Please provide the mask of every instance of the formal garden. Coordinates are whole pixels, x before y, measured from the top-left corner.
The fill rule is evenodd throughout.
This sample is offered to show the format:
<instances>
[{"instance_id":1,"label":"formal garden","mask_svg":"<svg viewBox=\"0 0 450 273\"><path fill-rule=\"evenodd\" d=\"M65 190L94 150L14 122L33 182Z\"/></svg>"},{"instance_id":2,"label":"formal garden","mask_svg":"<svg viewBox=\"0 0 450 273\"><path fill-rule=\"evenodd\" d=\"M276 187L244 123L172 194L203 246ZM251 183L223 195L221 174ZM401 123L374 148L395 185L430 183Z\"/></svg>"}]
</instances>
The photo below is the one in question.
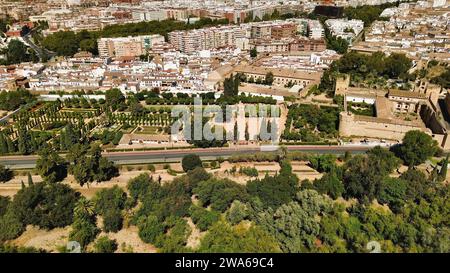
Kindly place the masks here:
<instances>
[{"instance_id":1,"label":"formal garden","mask_svg":"<svg viewBox=\"0 0 450 273\"><path fill-rule=\"evenodd\" d=\"M339 108L330 106L320 106L309 104L291 104L289 108L285 129L281 137L284 141L299 143L316 143L332 141L338 137L339 115Z\"/></svg>"}]
</instances>

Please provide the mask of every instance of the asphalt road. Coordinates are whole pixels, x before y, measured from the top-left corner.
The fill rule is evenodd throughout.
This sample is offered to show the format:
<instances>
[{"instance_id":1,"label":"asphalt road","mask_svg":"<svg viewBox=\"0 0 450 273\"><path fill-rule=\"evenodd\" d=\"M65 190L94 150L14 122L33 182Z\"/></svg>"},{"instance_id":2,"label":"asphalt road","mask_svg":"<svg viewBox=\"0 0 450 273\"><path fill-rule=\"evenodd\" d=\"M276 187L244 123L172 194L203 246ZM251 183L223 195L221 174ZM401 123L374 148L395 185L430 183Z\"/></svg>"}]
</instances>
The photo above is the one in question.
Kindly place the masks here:
<instances>
[{"instance_id":1,"label":"asphalt road","mask_svg":"<svg viewBox=\"0 0 450 273\"><path fill-rule=\"evenodd\" d=\"M247 154L253 154L261 151L260 147L240 147L238 148L219 148L197 149L163 150L124 152L103 153L104 156L118 164L136 164L160 162L173 162L180 161L184 155L193 153L198 154L202 160L212 160L221 157L225 158L232 155ZM314 153L323 153L342 154L348 151L354 153L365 153L371 146L325 146L285 146L290 151L298 151ZM34 168L38 156L32 155L28 156L4 156L0 157L0 164L8 167L12 169L17 169Z\"/></svg>"}]
</instances>

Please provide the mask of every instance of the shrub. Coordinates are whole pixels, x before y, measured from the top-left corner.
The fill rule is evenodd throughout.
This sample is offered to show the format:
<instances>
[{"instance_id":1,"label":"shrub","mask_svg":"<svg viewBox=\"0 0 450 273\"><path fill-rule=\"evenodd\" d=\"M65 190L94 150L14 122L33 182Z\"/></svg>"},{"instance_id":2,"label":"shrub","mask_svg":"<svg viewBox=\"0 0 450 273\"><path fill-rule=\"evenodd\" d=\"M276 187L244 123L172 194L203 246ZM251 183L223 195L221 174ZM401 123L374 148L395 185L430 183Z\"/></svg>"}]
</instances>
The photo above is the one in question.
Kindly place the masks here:
<instances>
[{"instance_id":1,"label":"shrub","mask_svg":"<svg viewBox=\"0 0 450 273\"><path fill-rule=\"evenodd\" d=\"M248 167L242 167L241 169L240 167L239 173L242 174L252 177L257 177L258 175L258 170L256 168Z\"/></svg>"},{"instance_id":2,"label":"shrub","mask_svg":"<svg viewBox=\"0 0 450 273\"><path fill-rule=\"evenodd\" d=\"M144 173L130 180L127 185L127 188L131 198L135 201L137 201L139 197L140 198L141 198L146 194L150 187L152 182L155 183L151 180L150 176L146 173Z\"/></svg>"},{"instance_id":3,"label":"shrub","mask_svg":"<svg viewBox=\"0 0 450 273\"><path fill-rule=\"evenodd\" d=\"M197 194L200 200L205 206L211 205L212 209L222 212L224 212L234 200L238 200L245 201L249 198L245 187L227 179L214 179L214 178L206 181L202 181L198 183L197 187L195 187L193 191Z\"/></svg>"},{"instance_id":4,"label":"shrub","mask_svg":"<svg viewBox=\"0 0 450 273\"><path fill-rule=\"evenodd\" d=\"M95 209L99 214L104 215L113 210L123 210L127 195L122 189L115 185L114 187L107 189L103 189L97 192L93 200L95 204Z\"/></svg>"},{"instance_id":5,"label":"shrub","mask_svg":"<svg viewBox=\"0 0 450 273\"><path fill-rule=\"evenodd\" d=\"M69 240L78 242L82 248L85 248L90 242L94 241L96 237L100 230L95 226L95 224L85 219L76 219L72 226L72 230L69 235Z\"/></svg>"},{"instance_id":6,"label":"shrub","mask_svg":"<svg viewBox=\"0 0 450 273\"><path fill-rule=\"evenodd\" d=\"M26 225L30 224L39 226L40 228L49 229L57 227L65 227L73 222L73 211L76 203L79 198L79 193L75 191L67 185L61 184L37 183L20 190L15 196L12 204L14 212L23 224Z\"/></svg>"},{"instance_id":7,"label":"shrub","mask_svg":"<svg viewBox=\"0 0 450 273\"><path fill-rule=\"evenodd\" d=\"M139 231L139 236L144 242L153 244L157 241L155 240L164 233L164 225L160 222L158 221L157 217L153 215L148 215L150 216L140 218L139 221L138 225Z\"/></svg>"},{"instance_id":8,"label":"shrub","mask_svg":"<svg viewBox=\"0 0 450 273\"><path fill-rule=\"evenodd\" d=\"M237 200L235 200L232 204L230 208L226 213L226 218L231 224L235 225L245 219L249 216L249 211L247 205Z\"/></svg>"},{"instance_id":9,"label":"shrub","mask_svg":"<svg viewBox=\"0 0 450 273\"><path fill-rule=\"evenodd\" d=\"M152 164L148 164L147 166L147 170L153 173L157 170L156 169L154 165Z\"/></svg>"},{"instance_id":10,"label":"shrub","mask_svg":"<svg viewBox=\"0 0 450 273\"><path fill-rule=\"evenodd\" d=\"M15 214L12 209L8 209L4 215L0 216L0 243L1 243L7 240L11 240L17 238L25 230L25 226Z\"/></svg>"},{"instance_id":11,"label":"shrub","mask_svg":"<svg viewBox=\"0 0 450 273\"><path fill-rule=\"evenodd\" d=\"M176 171L173 170L169 168L167 171L168 174L172 176L177 176L177 175Z\"/></svg>"},{"instance_id":12,"label":"shrub","mask_svg":"<svg viewBox=\"0 0 450 273\"><path fill-rule=\"evenodd\" d=\"M118 246L117 241L113 239L114 240L109 239L107 236L103 236L99 238L98 238L94 245L94 252L97 253L113 253L117 250Z\"/></svg>"},{"instance_id":13,"label":"shrub","mask_svg":"<svg viewBox=\"0 0 450 273\"><path fill-rule=\"evenodd\" d=\"M13 177L13 173L10 169L5 167L6 166L0 165L0 182L6 182L12 179Z\"/></svg>"},{"instance_id":14,"label":"shrub","mask_svg":"<svg viewBox=\"0 0 450 273\"><path fill-rule=\"evenodd\" d=\"M190 215L192 219L192 220L201 231L206 231L213 224L218 221L220 217L220 213L219 213L215 211L209 211L201 207L195 206L195 205L190 208Z\"/></svg>"},{"instance_id":15,"label":"shrub","mask_svg":"<svg viewBox=\"0 0 450 273\"><path fill-rule=\"evenodd\" d=\"M211 168L215 169L220 167L220 163L219 165L218 161L212 161L210 164Z\"/></svg>"},{"instance_id":16,"label":"shrub","mask_svg":"<svg viewBox=\"0 0 450 273\"><path fill-rule=\"evenodd\" d=\"M184 156L182 160L182 166L184 171L187 172L191 170L193 170L198 167L202 167L202 162L199 156L195 154L190 154L185 156Z\"/></svg>"},{"instance_id":17,"label":"shrub","mask_svg":"<svg viewBox=\"0 0 450 273\"><path fill-rule=\"evenodd\" d=\"M103 216L103 230L106 232L117 232L121 230L122 228L123 222L123 218L121 213L119 210L115 209L116 210L111 210L106 212Z\"/></svg>"}]
</instances>

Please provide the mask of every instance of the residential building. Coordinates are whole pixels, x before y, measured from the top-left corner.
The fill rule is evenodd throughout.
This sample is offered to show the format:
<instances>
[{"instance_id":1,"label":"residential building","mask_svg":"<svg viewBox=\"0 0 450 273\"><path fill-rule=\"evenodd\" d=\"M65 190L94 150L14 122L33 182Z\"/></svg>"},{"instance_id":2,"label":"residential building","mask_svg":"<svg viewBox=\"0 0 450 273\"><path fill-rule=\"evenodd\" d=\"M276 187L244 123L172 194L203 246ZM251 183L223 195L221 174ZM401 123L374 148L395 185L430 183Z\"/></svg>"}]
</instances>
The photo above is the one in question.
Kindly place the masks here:
<instances>
[{"instance_id":1,"label":"residential building","mask_svg":"<svg viewBox=\"0 0 450 273\"><path fill-rule=\"evenodd\" d=\"M104 58L133 57L139 56L145 54L155 45L164 43L164 37L160 35L154 34L156 35L149 35L132 37L110 38L102 38L98 40L98 49L100 57Z\"/></svg>"}]
</instances>

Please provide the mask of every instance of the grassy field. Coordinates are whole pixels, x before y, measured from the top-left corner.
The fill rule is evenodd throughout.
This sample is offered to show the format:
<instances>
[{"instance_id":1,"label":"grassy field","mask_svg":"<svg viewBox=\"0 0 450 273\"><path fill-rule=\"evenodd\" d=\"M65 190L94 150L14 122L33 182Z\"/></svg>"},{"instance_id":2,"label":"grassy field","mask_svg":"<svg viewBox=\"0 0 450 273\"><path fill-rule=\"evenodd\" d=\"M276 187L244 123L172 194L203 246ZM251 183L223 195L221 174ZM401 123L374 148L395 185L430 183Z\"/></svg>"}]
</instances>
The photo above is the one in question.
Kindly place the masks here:
<instances>
[{"instance_id":1,"label":"grassy field","mask_svg":"<svg viewBox=\"0 0 450 273\"><path fill-rule=\"evenodd\" d=\"M132 126L126 129L121 128L120 130L125 134L130 134L136 127L134 126Z\"/></svg>"},{"instance_id":2,"label":"grassy field","mask_svg":"<svg viewBox=\"0 0 450 273\"><path fill-rule=\"evenodd\" d=\"M160 127L150 126L140 126L140 129L136 130L136 133L141 134L151 134L149 135L159 134L161 130L161 128Z\"/></svg>"}]
</instances>

